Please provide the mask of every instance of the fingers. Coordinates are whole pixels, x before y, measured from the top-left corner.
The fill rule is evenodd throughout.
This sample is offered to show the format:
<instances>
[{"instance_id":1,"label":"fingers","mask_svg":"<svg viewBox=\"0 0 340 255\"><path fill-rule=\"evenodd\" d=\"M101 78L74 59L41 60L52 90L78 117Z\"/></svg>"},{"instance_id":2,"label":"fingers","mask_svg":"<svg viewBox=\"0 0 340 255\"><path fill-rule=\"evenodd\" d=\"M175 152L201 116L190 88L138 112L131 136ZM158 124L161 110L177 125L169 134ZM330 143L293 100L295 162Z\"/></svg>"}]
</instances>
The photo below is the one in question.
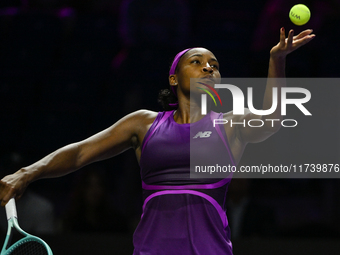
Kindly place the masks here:
<instances>
[{"instance_id":1,"label":"fingers","mask_svg":"<svg viewBox=\"0 0 340 255\"><path fill-rule=\"evenodd\" d=\"M308 42L315 37L315 34L310 34L314 31L312 29L309 29L305 30L300 33L296 36L293 37L293 43L294 41L299 44L301 43L303 44Z\"/></svg>"},{"instance_id":2,"label":"fingers","mask_svg":"<svg viewBox=\"0 0 340 255\"><path fill-rule=\"evenodd\" d=\"M297 36L294 36L294 30L292 29L289 31L287 39L285 36L285 29L283 28L281 28L280 32L280 47L284 49L288 49L288 50L292 49L293 45L294 38L295 40L301 33Z\"/></svg>"},{"instance_id":3,"label":"fingers","mask_svg":"<svg viewBox=\"0 0 340 255\"><path fill-rule=\"evenodd\" d=\"M4 197L1 202L1 206L5 206L8 202L13 196L12 193L7 193Z\"/></svg>"},{"instance_id":4,"label":"fingers","mask_svg":"<svg viewBox=\"0 0 340 255\"><path fill-rule=\"evenodd\" d=\"M6 181L6 176L4 179L0 180L0 196L1 206L5 206L12 197L15 197L16 192L14 188L9 185L8 184Z\"/></svg>"},{"instance_id":5,"label":"fingers","mask_svg":"<svg viewBox=\"0 0 340 255\"><path fill-rule=\"evenodd\" d=\"M285 29L282 27L280 30L280 40L278 44L272 48L270 52L271 56L275 58L280 57L284 57L310 41L315 37L315 34L312 34L313 30L309 29L305 30L298 34L298 35L294 36L294 31L292 28L288 33L287 39L285 36Z\"/></svg>"},{"instance_id":6,"label":"fingers","mask_svg":"<svg viewBox=\"0 0 340 255\"><path fill-rule=\"evenodd\" d=\"M7 194L9 192L6 192L7 188L6 190L6 186L4 182L0 181L0 196L1 206L5 206L9 200L7 197L8 197Z\"/></svg>"},{"instance_id":7,"label":"fingers","mask_svg":"<svg viewBox=\"0 0 340 255\"><path fill-rule=\"evenodd\" d=\"M286 40L285 34L285 30L283 26L280 30L280 43L279 41L280 47L284 47L285 45L285 38Z\"/></svg>"},{"instance_id":8,"label":"fingers","mask_svg":"<svg viewBox=\"0 0 340 255\"><path fill-rule=\"evenodd\" d=\"M294 34L294 30L291 29L289 32L287 40L287 48L288 50L292 49L293 41Z\"/></svg>"},{"instance_id":9,"label":"fingers","mask_svg":"<svg viewBox=\"0 0 340 255\"><path fill-rule=\"evenodd\" d=\"M302 31L302 32L295 36L294 37L293 39L295 40L296 39L300 39L311 34L313 31L313 29L309 29Z\"/></svg>"},{"instance_id":10,"label":"fingers","mask_svg":"<svg viewBox=\"0 0 340 255\"><path fill-rule=\"evenodd\" d=\"M8 192L6 192L4 187L2 186L4 185L1 185L1 189L0 196L1 206L5 206L8 202L10 198L9 199Z\"/></svg>"},{"instance_id":11,"label":"fingers","mask_svg":"<svg viewBox=\"0 0 340 255\"><path fill-rule=\"evenodd\" d=\"M293 42L293 46L294 50L297 49L302 46L311 41L315 36L315 34L311 34L312 32L312 30L310 29L308 30L306 30L300 33L297 37Z\"/></svg>"},{"instance_id":12,"label":"fingers","mask_svg":"<svg viewBox=\"0 0 340 255\"><path fill-rule=\"evenodd\" d=\"M315 34L310 34L314 31L312 29L308 29L303 31L297 35L295 37L294 35L294 31L295 30L291 29L288 34L288 36L286 40L287 46L286 44L286 48L288 51L292 51L298 48L312 40L315 36Z\"/></svg>"}]
</instances>

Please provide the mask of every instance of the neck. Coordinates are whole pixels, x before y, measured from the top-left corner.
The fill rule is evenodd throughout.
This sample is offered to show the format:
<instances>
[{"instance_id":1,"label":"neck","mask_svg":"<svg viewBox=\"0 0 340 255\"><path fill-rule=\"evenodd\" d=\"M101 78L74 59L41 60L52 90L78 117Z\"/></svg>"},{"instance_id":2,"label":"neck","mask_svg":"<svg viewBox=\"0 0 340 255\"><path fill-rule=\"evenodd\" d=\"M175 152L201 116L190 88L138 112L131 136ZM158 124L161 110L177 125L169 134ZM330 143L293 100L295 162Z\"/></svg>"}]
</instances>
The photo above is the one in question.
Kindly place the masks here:
<instances>
[{"instance_id":1,"label":"neck","mask_svg":"<svg viewBox=\"0 0 340 255\"><path fill-rule=\"evenodd\" d=\"M191 100L187 98L180 98L179 101L179 106L174 116L174 120L178 123L180 124L193 123L198 121L204 117L205 116L201 114L201 105L200 100L196 100L192 97Z\"/></svg>"}]
</instances>

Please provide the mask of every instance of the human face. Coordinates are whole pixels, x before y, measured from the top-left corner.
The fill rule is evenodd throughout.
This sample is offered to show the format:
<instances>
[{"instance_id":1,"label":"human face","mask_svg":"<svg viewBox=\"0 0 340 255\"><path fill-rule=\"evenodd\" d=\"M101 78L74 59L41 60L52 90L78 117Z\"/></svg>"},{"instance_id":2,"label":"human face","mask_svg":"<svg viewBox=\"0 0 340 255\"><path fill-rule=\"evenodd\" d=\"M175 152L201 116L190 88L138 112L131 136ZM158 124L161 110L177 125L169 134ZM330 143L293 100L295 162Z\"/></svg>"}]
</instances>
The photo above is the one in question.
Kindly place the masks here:
<instances>
[{"instance_id":1,"label":"human face","mask_svg":"<svg viewBox=\"0 0 340 255\"><path fill-rule=\"evenodd\" d=\"M176 74L172 77L178 85L178 93L186 94L190 93L190 78L199 78L204 79L206 83L211 83L213 81L209 79L218 79L221 77L219 71L219 64L216 58L213 53L208 50L204 48L194 48L185 53L182 57L178 64L178 70Z\"/></svg>"}]
</instances>

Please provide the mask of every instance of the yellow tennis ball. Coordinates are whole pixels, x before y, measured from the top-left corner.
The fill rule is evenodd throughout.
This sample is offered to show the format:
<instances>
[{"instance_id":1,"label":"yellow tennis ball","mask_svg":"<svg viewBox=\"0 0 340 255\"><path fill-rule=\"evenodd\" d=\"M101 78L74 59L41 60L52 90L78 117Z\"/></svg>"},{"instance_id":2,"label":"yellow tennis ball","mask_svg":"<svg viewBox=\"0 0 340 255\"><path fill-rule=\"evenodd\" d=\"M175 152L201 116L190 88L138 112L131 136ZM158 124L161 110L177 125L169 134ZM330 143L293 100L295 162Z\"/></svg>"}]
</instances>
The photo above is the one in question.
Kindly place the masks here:
<instances>
[{"instance_id":1,"label":"yellow tennis ball","mask_svg":"<svg viewBox=\"0 0 340 255\"><path fill-rule=\"evenodd\" d=\"M311 16L311 14L309 8L305 5L301 4L297 4L292 7L289 13L290 20L296 25L300 26L306 24L309 20Z\"/></svg>"}]
</instances>

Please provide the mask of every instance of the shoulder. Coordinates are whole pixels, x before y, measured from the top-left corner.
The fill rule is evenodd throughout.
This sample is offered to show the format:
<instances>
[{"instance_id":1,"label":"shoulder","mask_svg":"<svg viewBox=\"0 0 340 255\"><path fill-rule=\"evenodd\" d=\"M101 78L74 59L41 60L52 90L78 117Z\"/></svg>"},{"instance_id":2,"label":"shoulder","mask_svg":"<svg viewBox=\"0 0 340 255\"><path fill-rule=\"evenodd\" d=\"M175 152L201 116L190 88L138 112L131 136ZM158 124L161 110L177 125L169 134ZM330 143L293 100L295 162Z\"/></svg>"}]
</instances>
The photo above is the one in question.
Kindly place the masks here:
<instances>
[{"instance_id":1,"label":"shoulder","mask_svg":"<svg viewBox=\"0 0 340 255\"><path fill-rule=\"evenodd\" d=\"M159 113L157 112L152 111L144 109L142 109L131 113L122 118L122 121L127 123L127 127L128 126L135 130L134 131L133 133L138 134L145 134L146 132L155 120Z\"/></svg>"},{"instance_id":2,"label":"shoulder","mask_svg":"<svg viewBox=\"0 0 340 255\"><path fill-rule=\"evenodd\" d=\"M121 119L122 120L132 122L148 121L153 120L157 117L158 113L159 112L156 112L144 109L141 109L128 114Z\"/></svg>"},{"instance_id":3,"label":"shoulder","mask_svg":"<svg viewBox=\"0 0 340 255\"><path fill-rule=\"evenodd\" d=\"M132 137L139 134L140 132L144 132L147 127L151 125L157 116L159 114L156 112L143 109L141 110L135 111L124 116L107 129L103 131L104 133L113 134L119 134L119 136L123 135L124 133L124 136Z\"/></svg>"},{"instance_id":4,"label":"shoulder","mask_svg":"<svg viewBox=\"0 0 340 255\"><path fill-rule=\"evenodd\" d=\"M151 121L152 122L154 121L159 113L159 112L152 111L144 109L143 109L130 113L125 117L135 121L143 122L147 123Z\"/></svg>"}]
</instances>

